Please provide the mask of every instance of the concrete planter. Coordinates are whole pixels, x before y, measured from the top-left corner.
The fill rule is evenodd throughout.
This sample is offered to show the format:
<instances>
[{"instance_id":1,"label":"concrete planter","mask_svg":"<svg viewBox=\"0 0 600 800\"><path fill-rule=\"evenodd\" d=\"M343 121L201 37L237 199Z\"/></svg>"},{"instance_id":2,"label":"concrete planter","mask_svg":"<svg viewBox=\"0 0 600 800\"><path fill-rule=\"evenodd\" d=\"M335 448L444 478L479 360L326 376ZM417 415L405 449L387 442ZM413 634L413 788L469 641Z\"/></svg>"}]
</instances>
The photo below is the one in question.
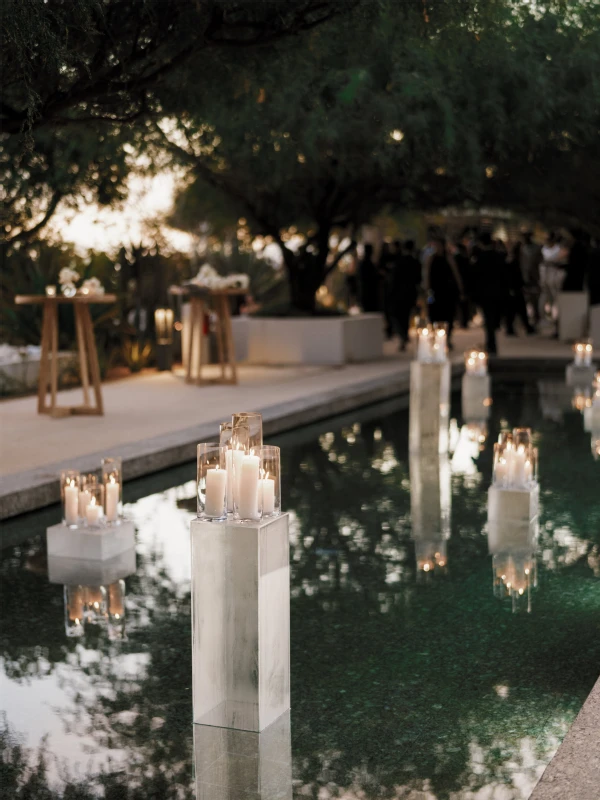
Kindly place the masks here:
<instances>
[{"instance_id":1,"label":"concrete planter","mask_svg":"<svg viewBox=\"0 0 600 800\"><path fill-rule=\"evenodd\" d=\"M236 357L240 361L246 361L251 364L280 365L306 364L313 365L338 365L375 360L383 356L383 315L373 313L342 317L286 318L259 318L237 317L232 320Z\"/></svg>"}]
</instances>

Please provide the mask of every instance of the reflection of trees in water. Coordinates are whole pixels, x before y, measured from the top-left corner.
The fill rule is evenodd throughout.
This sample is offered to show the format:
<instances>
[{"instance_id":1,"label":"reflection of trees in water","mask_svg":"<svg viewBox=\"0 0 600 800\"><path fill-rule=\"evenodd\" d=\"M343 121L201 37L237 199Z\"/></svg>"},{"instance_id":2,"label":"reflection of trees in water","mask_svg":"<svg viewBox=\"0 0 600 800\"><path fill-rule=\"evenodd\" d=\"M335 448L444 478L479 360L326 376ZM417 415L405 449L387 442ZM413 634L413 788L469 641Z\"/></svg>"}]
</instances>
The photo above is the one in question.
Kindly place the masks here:
<instances>
[{"instance_id":1,"label":"reflection of trees in water","mask_svg":"<svg viewBox=\"0 0 600 800\"><path fill-rule=\"evenodd\" d=\"M600 646L589 641L597 608L590 593L590 572L583 557L541 580L531 616L511 616L492 596L491 568L484 534L486 479L478 484L453 475L452 518L448 576L421 584L414 581L414 544L411 540L406 414L396 414L382 421L327 431L315 440L283 449L284 502L292 512L292 730L296 783L316 799L320 787L364 789L367 797L403 796L393 787L429 787L436 797L444 798L468 784L472 790L497 782L515 784L518 771L527 785L552 752L594 681ZM138 572L127 579L127 643L85 638L85 646L99 651L95 661L80 657L76 642L64 637L62 589L25 567L32 561L28 548L12 548L0 567L3 608L1 645L8 675L15 681L34 679L69 659L91 691L71 690L74 709L61 710L62 721L73 735L93 736L100 746L126 753L127 772L87 777L87 787L69 796L87 800L89 787L105 787L107 798L192 797L191 655L189 593L173 582L156 553L138 556ZM577 491L548 459L555 455L552 424L541 422L542 477L551 494L543 497L545 521L556 512L573 533L593 539L585 516L572 508L578 491L594 520L599 504L579 466ZM500 397L493 408L490 437L478 463L485 476L491 472L491 446L501 418L518 422ZM559 566L563 546L543 528L543 549L551 550ZM144 664L133 679L123 668L128 659ZM578 450L580 436L568 444Z\"/></svg>"}]
</instances>

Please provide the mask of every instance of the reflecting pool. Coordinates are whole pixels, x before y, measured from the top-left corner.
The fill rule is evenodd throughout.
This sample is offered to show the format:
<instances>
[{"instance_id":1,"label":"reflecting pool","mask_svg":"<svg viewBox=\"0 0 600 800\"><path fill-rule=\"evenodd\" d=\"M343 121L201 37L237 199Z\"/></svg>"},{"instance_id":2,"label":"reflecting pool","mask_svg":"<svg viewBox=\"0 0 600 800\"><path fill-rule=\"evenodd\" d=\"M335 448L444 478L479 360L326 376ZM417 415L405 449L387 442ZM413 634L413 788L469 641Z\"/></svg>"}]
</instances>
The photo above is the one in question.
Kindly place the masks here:
<instances>
[{"instance_id":1,"label":"reflecting pool","mask_svg":"<svg viewBox=\"0 0 600 800\"><path fill-rule=\"evenodd\" d=\"M126 514L136 525L135 553L103 566L104 573L72 574L46 557L45 527L59 520L58 506L4 524L1 568L1 684L2 786L5 797L143 799L326 798L428 800L526 800L596 680L600 656L600 462L594 461L582 414L566 402L563 407L532 383L504 385L494 380L492 413L486 425L461 420L460 398L454 398L453 453L447 458L408 455L408 414L401 401L370 408L274 438L282 448L283 498L290 515L292 712L270 738L226 740L192 727L189 519L195 512L194 464L125 485ZM521 603L498 597L486 523L486 494L491 475L492 445L500 428L532 426L539 451L541 494L540 524L529 540L530 585Z\"/></svg>"}]
</instances>

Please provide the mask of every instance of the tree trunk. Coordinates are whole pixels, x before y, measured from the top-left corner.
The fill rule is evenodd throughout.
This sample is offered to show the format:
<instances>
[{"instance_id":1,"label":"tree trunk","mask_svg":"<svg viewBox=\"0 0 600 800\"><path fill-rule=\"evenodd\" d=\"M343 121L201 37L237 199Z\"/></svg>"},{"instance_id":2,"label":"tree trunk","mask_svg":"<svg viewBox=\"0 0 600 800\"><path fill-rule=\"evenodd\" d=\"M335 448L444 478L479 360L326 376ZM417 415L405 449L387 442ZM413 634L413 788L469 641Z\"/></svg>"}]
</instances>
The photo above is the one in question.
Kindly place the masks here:
<instances>
[{"instance_id":1,"label":"tree trunk","mask_svg":"<svg viewBox=\"0 0 600 800\"><path fill-rule=\"evenodd\" d=\"M291 304L294 310L304 314L314 314L316 309L316 295L317 291L325 279L325 267L320 263L320 259L310 254L305 253L294 257L293 261L286 262L290 291Z\"/></svg>"}]
</instances>

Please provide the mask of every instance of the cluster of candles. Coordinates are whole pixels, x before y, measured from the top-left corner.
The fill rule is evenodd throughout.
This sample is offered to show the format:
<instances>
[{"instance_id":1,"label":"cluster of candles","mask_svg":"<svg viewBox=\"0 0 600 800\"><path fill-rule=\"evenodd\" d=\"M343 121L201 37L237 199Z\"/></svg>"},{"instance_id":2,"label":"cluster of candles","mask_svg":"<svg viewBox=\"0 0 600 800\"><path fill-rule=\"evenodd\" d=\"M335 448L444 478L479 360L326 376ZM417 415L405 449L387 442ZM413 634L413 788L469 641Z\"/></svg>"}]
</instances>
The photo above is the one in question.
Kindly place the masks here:
<instances>
[{"instance_id":1,"label":"cluster of candles","mask_svg":"<svg viewBox=\"0 0 600 800\"><path fill-rule=\"evenodd\" d=\"M516 428L511 432L505 431L500 433L498 442L494 446L493 484L503 488L528 489L537 483L537 448L532 447L531 436L531 430L527 428Z\"/></svg>"},{"instance_id":2,"label":"cluster of candles","mask_svg":"<svg viewBox=\"0 0 600 800\"><path fill-rule=\"evenodd\" d=\"M447 359L447 323L434 323L432 324L419 325L417 328L417 361L427 363L444 363Z\"/></svg>"},{"instance_id":3,"label":"cluster of candles","mask_svg":"<svg viewBox=\"0 0 600 800\"><path fill-rule=\"evenodd\" d=\"M118 580L108 585L92 586L65 586L64 591L65 613L65 629L68 637L79 637L84 635L86 624L107 625L109 639L123 639L125 635L125 584L123 580Z\"/></svg>"},{"instance_id":4,"label":"cluster of candles","mask_svg":"<svg viewBox=\"0 0 600 800\"><path fill-rule=\"evenodd\" d=\"M105 524L118 524L121 518L122 498L122 473L121 458L102 458L101 467L101 481L95 473L83 474L75 470L65 470L61 472L60 484L63 509L63 524L73 528L82 526L98 528Z\"/></svg>"},{"instance_id":5,"label":"cluster of candles","mask_svg":"<svg viewBox=\"0 0 600 800\"><path fill-rule=\"evenodd\" d=\"M574 362L575 366L584 367L588 367L592 366L593 350L592 341L588 339L589 340L576 342L573 347L574 353Z\"/></svg>"},{"instance_id":6,"label":"cluster of candles","mask_svg":"<svg viewBox=\"0 0 600 800\"><path fill-rule=\"evenodd\" d=\"M531 611L531 590L537 586L537 564L533 552L524 552L522 553L501 553L493 556L493 579L494 595L500 598L508 597L512 599L513 611L517 610L518 599L525 596L527 603L527 610Z\"/></svg>"},{"instance_id":7,"label":"cluster of candles","mask_svg":"<svg viewBox=\"0 0 600 800\"><path fill-rule=\"evenodd\" d=\"M470 375L483 376L487 375L488 357L487 352L480 350L471 350L465 352L464 356L466 373Z\"/></svg>"},{"instance_id":8,"label":"cluster of candles","mask_svg":"<svg viewBox=\"0 0 600 800\"><path fill-rule=\"evenodd\" d=\"M280 452L278 447L263 445L262 428L262 416L255 412L241 412L233 415L231 421L221 422L219 443L200 443L197 448L197 478L198 518L211 521L223 521L229 519L240 521L256 521L281 514Z\"/></svg>"}]
</instances>

